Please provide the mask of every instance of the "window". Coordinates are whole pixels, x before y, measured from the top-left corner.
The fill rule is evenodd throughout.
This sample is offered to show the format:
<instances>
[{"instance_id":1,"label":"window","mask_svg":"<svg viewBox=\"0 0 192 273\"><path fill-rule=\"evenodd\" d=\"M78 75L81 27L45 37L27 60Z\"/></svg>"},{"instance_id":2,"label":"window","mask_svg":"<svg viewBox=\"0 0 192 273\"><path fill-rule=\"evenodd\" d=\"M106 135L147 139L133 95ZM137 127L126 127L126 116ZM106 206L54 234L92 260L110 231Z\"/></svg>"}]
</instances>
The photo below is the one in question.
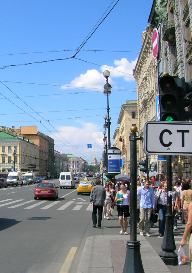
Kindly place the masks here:
<instances>
[{"instance_id":1,"label":"window","mask_svg":"<svg viewBox=\"0 0 192 273\"><path fill-rule=\"evenodd\" d=\"M17 146L14 146L14 152L17 153Z\"/></svg>"},{"instance_id":2,"label":"window","mask_svg":"<svg viewBox=\"0 0 192 273\"><path fill-rule=\"evenodd\" d=\"M12 147L10 146L8 146L8 152L9 154L12 153Z\"/></svg>"},{"instance_id":3,"label":"window","mask_svg":"<svg viewBox=\"0 0 192 273\"><path fill-rule=\"evenodd\" d=\"M5 157L6 156L2 155L2 163L5 163Z\"/></svg>"},{"instance_id":4,"label":"window","mask_svg":"<svg viewBox=\"0 0 192 273\"><path fill-rule=\"evenodd\" d=\"M12 156L8 156L8 163L11 163L12 162L11 157Z\"/></svg>"},{"instance_id":5,"label":"window","mask_svg":"<svg viewBox=\"0 0 192 273\"><path fill-rule=\"evenodd\" d=\"M136 117L136 112L134 111L132 112L131 113L132 119L135 119Z\"/></svg>"},{"instance_id":6,"label":"window","mask_svg":"<svg viewBox=\"0 0 192 273\"><path fill-rule=\"evenodd\" d=\"M2 152L5 153L5 146L2 146Z\"/></svg>"}]
</instances>

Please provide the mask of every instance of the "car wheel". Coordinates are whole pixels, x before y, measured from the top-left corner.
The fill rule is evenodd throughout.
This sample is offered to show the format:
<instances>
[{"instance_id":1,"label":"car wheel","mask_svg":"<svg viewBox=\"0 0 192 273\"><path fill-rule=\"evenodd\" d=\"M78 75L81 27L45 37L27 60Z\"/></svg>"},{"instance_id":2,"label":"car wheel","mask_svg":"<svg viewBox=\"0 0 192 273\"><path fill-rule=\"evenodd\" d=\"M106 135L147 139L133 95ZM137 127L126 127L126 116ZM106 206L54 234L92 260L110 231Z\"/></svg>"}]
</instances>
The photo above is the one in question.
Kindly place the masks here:
<instances>
[{"instance_id":1,"label":"car wheel","mask_svg":"<svg viewBox=\"0 0 192 273\"><path fill-rule=\"evenodd\" d=\"M56 200L58 199L58 195L53 199Z\"/></svg>"},{"instance_id":2,"label":"car wheel","mask_svg":"<svg viewBox=\"0 0 192 273\"><path fill-rule=\"evenodd\" d=\"M79 191L78 193L77 191L77 195L80 195Z\"/></svg>"},{"instance_id":3,"label":"car wheel","mask_svg":"<svg viewBox=\"0 0 192 273\"><path fill-rule=\"evenodd\" d=\"M60 186L60 189L62 189L62 186Z\"/></svg>"},{"instance_id":4,"label":"car wheel","mask_svg":"<svg viewBox=\"0 0 192 273\"><path fill-rule=\"evenodd\" d=\"M38 197L34 196L34 200L37 200L37 198Z\"/></svg>"}]
</instances>

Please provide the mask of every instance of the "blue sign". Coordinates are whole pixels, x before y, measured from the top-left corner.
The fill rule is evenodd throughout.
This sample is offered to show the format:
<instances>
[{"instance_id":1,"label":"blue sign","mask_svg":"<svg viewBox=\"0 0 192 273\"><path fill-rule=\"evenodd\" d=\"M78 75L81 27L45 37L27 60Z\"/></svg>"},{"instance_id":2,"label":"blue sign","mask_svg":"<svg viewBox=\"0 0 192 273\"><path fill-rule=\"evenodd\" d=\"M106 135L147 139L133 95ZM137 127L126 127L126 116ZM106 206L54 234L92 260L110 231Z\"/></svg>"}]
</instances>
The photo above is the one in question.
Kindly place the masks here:
<instances>
[{"instance_id":1,"label":"blue sign","mask_svg":"<svg viewBox=\"0 0 192 273\"><path fill-rule=\"evenodd\" d=\"M156 121L160 121L160 98L158 94L156 97Z\"/></svg>"},{"instance_id":2,"label":"blue sign","mask_svg":"<svg viewBox=\"0 0 192 273\"><path fill-rule=\"evenodd\" d=\"M92 144L87 144L87 148L92 148Z\"/></svg>"},{"instance_id":3,"label":"blue sign","mask_svg":"<svg viewBox=\"0 0 192 273\"><path fill-rule=\"evenodd\" d=\"M158 161L166 161L166 156L160 155L158 155Z\"/></svg>"},{"instance_id":4,"label":"blue sign","mask_svg":"<svg viewBox=\"0 0 192 273\"><path fill-rule=\"evenodd\" d=\"M121 165L122 164L121 159L119 155L108 155L108 173L120 173Z\"/></svg>"}]
</instances>

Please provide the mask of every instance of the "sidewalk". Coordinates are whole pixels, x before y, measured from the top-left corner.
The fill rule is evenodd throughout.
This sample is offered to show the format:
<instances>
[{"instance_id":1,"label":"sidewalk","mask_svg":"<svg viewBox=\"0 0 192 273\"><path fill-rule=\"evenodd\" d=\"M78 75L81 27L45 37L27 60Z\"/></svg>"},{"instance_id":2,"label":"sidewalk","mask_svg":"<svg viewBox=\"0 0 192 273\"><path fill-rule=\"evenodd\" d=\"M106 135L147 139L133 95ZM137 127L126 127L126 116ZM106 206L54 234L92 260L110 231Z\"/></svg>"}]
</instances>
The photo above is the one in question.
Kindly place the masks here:
<instances>
[{"instance_id":1,"label":"sidewalk","mask_svg":"<svg viewBox=\"0 0 192 273\"><path fill-rule=\"evenodd\" d=\"M122 273L125 259L126 247L126 243L128 239L129 241L129 236L125 235L98 235L94 236L91 236L87 238L80 260L78 267L77 273ZM148 241L142 236L138 236L138 240L141 244L141 257L145 273L170 273L169 269L164 263Z\"/></svg>"}]
</instances>

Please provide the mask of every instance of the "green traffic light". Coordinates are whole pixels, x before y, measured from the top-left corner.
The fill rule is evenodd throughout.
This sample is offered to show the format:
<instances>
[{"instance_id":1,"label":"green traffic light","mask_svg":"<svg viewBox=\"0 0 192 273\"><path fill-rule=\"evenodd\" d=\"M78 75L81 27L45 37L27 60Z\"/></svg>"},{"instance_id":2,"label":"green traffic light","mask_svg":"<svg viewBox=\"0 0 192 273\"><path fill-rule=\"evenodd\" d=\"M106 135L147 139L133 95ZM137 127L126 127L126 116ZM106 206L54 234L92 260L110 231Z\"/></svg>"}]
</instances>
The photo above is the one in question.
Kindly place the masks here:
<instances>
[{"instance_id":1,"label":"green traffic light","mask_svg":"<svg viewBox=\"0 0 192 273\"><path fill-rule=\"evenodd\" d=\"M171 122L175 120L174 119L172 116L167 116L166 119L167 122Z\"/></svg>"}]
</instances>

